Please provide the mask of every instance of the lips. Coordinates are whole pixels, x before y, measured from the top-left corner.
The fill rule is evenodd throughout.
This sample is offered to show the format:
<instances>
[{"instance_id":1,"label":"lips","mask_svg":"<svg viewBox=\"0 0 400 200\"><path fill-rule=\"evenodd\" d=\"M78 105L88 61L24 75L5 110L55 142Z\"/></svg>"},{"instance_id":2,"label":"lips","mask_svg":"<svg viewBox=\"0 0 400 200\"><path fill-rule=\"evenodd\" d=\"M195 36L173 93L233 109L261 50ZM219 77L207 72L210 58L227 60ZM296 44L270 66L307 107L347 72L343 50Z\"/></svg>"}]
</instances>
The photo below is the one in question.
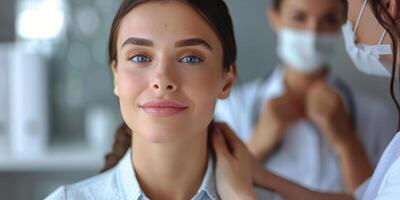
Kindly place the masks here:
<instances>
[{"instance_id":1,"label":"lips","mask_svg":"<svg viewBox=\"0 0 400 200\"><path fill-rule=\"evenodd\" d=\"M139 106L144 112L152 116L166 117L169 116L175 115L182 112L188 108L188 106L183 103L179 101L173 100L151 100L146 102Z\"/></svg>"}]
</instances>

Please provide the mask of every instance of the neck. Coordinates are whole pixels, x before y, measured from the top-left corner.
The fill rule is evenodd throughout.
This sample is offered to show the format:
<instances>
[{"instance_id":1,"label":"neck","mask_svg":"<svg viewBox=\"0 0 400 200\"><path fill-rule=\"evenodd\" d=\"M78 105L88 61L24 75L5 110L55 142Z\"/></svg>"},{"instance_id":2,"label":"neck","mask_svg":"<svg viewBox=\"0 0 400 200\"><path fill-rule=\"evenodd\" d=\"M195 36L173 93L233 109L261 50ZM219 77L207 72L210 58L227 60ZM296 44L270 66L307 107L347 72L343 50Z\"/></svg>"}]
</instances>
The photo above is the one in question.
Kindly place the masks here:
<instances>
[{"instance_id":1,"label":"neck","mask_svg":"<svg viewBox=\"0 0 400 200\"><path fill-rule=\"evenodd\" d=\"M285 68L284 79L285 84L287 89L292 92L295 96L301 98L305 96L310 86L316 81L323 79L327 76L328 72L328 68L327 67L320 71L312 73L305 73L297 71L291 67L290 66L286 66Z\"/></svg>"},{"instance_id":2,"label":"neck","mask_svg":"<svg viewBox=\"0 0 400 200\"><path fill-rule=\"evenodd\" d=\"M196 136L185 141L174 143L163 144L153 143L138 135L132 136L132 160L135 170L137 178L142 189L148 198L153 199L191 199L197 192L201 184L206 171L208 155L207 148L207 132L205 129L204 133L196 134Z\"/></svg>"}]
</instances>

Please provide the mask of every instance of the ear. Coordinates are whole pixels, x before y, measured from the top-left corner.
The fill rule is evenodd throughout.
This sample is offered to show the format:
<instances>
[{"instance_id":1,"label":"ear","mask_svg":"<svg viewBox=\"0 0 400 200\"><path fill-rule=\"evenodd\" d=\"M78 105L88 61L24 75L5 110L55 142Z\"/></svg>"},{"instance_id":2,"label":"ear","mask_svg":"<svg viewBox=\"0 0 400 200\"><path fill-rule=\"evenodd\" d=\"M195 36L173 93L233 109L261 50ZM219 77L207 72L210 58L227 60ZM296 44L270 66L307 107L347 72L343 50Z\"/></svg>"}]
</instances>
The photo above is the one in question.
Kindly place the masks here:
<instances>
[{"instance_id":1,"label":"ear","mask_svg":"<svg viewBox=\"0 0 400 200\"><path fill-rule=\"evenodd\" d=\"M117 63L116 61L112 61L111 65L113 76L113 81L114 89L113 91L114 95L119 96L118 87L118 72L117 74L118 68Z\"/></svg>"},{"instance_id":2,"label":"ear","mask_svg":"<svg viewBox=\"0 0 400 200\"><path fill-rule=\"evenodd\" d=\"M388 8L388 10L392 17L395 19L396 23L399 23L400 21L400 12L399 8L400 4L398 0L389 0L388 5L389 3Z\"/></svg>"},{"instance_id":3,"label":"ear","mask_svg":"<svg viewBox=\"0 0 400 200\"><path fill-rule=\"evenodd\" d=\"M228 97L236 79L236 65L234 64L232 64L228 72L224 72L224 76L223 85L222 89L218 97L220 99L225 99Z\"/></svg>"},{"instance_id":4,"label":"ear","mask_svg":"<svg viewBox=\"0 0 400 200\"><path fill-rule=\"evenodd\" d=\"M278 11L274 8L271 5L266 11L267 20L270 24L272 28L274 31L278 31L279 30L281 26L280 25L279 11Z\"/></svg>"},{"instance_id":5,"label":"ear","mask_svg":"<svg viewBox=\"0 0 400 200\"><path fill-rule=\"evenodd\" d=\"M398 0L383 0L382 3L382 4L384 7L389 13L397 23L399 23L400 17L399 3Z\"/></svg>"}]
</instances>

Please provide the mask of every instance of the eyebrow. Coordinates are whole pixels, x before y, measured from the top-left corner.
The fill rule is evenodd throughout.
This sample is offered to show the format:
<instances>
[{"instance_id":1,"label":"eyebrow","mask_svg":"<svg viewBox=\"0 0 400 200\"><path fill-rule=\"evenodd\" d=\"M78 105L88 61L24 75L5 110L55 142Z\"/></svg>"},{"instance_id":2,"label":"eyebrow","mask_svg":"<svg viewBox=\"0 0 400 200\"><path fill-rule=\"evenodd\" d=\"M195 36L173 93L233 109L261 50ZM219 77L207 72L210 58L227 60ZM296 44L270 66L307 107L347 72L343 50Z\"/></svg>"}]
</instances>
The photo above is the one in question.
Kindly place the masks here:
<instances>
[{"instance_id":1,"label":"eyebrow","mask_svg":"<svg viewBox=\"0 0 400 200\"><path fill-rule=\"evenodd\" d=\"M122 45L122 47L127 46L125 45L131 44L140 46L144 46L153 47L154 45L153 41L147 39L131 37L126 40L125 41Z\"/></svg>"},{"instance_id":2,"label":"eyebrow","mask_svg":"<svg viewBox=\"0 0 400 200\"><path fill-rule=\"evenodd\" d=\"M190 38L192 39L187 39L180 41L178 41L175 45L175 47L179 47L196 46L203 46L210 50L210 51L214 51L213 50L210 44L204 40L199 38ZM122 48L127 45L131 44L135 45L142 46L154 47L154 42L150 40L142 38L130 37L122 44Z\"/></svg>"},{"instance_id":3,"label":"eyebrow","mask_svg":"<svg viewBox=\"0 0 400 200\"><path fill-rule=\"evenodd\" d=\"M178 41L175 45L175 47L179 47L196 46L203 46L207 48L208 50L213 51L213 50L210 44L204 40L199 38L190 38L192 39L181 40L183 41Z\"/></svg>"}]
</instances>

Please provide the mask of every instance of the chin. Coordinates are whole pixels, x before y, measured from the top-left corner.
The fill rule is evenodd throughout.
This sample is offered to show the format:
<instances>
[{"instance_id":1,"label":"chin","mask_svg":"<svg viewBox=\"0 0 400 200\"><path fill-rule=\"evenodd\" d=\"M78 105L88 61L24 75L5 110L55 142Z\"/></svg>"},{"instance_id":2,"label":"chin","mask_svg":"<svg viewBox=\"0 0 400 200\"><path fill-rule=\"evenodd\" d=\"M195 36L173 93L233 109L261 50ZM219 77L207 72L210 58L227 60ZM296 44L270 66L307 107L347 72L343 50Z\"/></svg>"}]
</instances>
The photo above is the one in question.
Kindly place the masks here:
<instances>
[{"instance_id":1,"label":"chin","mask_svg":"<svg viewBox=\"0 0 400 200\"><path fill-rule=\"evenodd\" d=\"M145 131L141 133L147 133L142 135L148 142L160 144L173 143L180 142L178 141L185 140L183 139L189 135L183 135L181 134L189 132L187 131L179 131L179 130L175 128L172 130L167 129L169 128L162 128L164 129L148 130L142 130Z\"/></svg>"},{"instance_id":2,"label":"chin","mask_svg":"<svg viewBox=\"0 0 400 200\"><path fill-rule=\"evenodd\" d=\"M163 144L172 142L173 140L172 138L167 136L166 134L154 133L149 133L151 134L147 134L143 137L149 142L159 144Z\"/></svg>"}]
</instances>

